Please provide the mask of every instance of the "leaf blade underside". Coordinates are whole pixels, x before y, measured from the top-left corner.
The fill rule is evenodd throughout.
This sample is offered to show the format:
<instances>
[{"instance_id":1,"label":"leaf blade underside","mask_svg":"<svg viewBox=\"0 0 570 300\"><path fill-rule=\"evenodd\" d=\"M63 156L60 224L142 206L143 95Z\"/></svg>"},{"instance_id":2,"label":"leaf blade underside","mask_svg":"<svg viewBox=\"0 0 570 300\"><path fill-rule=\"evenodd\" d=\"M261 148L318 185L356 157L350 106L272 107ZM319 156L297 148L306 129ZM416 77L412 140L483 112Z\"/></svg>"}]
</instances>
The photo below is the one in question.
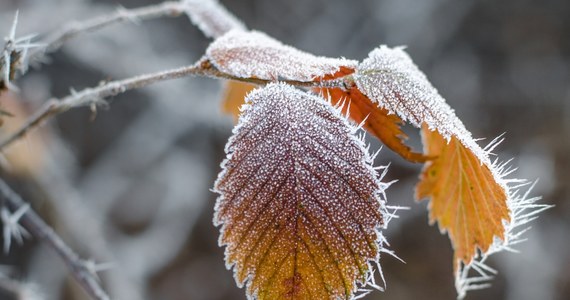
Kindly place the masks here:
<instances>
[{"instance_id":1,"label":"leaf blade underside","mask_svg":"<svg viewBox=\"0 0 570 300\"><path fill-rule=\"evenodd\" d=\"M461 264L468 265L476 255L477 247L485 254L493 242L495 237L504 239L504 228L503 221L510 221L509 209L507 205L507 195L504 188L500 185L488 165L481 163L479 158L456 138L452 137L449 143L436 131L430 131L425 125L422 129L422 135L426 154L437 156L435 160L429 162L425 165L416 188L416 199L421 200L429 197L430 224L437 221L442 231L447 231L454 248L454 267L457 271Z\"/></svg>"},{"instance_id":2,"label":"leaf blade underside","mask_svg":"<svg viewBox=\"0 0 570 300\"><path fill-rule=\"evenodd\" d=\"M353 128L323 99L282 84L271 84L250 94L239 123L226 148L229 157L222 163L223 169L214 188L221 195L217 200L214 224L222 225L220 243L226 246L226 261L228 268L233 267L236 281L241 286L247 283L247 293L250 297L262 299L349 299L353 297L358 282L364 283L370 270L369 261L378 260L378 230L384 222L383 194L384 184L380 183L371 166L371 162L360 141L353 136Z\"/></svg>"},{"instance_id":3,"label":"leaf blade underside","mask_svg":"<svg viewBox=\"0 0 570 300\"><path fill-rule=\"evenodd\" d=\"M358 124L363 123L363 128L379 139L389 148L405 159L411 162L425 162L430 158L421 153L415 152L403 142L407 139L407 135L400 129L403 122L396 114L390 113L387 109L380 107L374 103L355 86L347 90L339 88L334 88L322 89L326 96L330 96L332 105L342 105L342 113L346 115L351 119Z\"/></svg>"}]
</instances>

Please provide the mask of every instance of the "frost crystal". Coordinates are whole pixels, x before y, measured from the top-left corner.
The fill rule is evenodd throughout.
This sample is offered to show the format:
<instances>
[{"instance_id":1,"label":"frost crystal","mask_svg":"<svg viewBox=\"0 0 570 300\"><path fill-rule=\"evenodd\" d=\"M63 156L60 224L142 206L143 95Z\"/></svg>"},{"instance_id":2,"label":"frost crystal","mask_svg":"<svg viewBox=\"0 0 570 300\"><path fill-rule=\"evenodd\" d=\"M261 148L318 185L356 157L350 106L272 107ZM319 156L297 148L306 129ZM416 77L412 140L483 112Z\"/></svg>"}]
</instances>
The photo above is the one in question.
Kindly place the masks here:
<instances>
[{"instance_id":1,"label":"frost crystal","mask_svg":"<svg viewBox=\"0 0 570 300\"><path fill-rule=\"evenodd\" d=\"M475 142L459 118L455 115L454 111L428 80L424 73L420 71L402 47L392 48L383 45L369 53L369 57L360 64L354 77L358 88L373 101L377 102L379 106L387 109L392 113L396 113L405 121L409 122L418 128L424 123L432 130L437 130L444 137L449 140L450 136L455 136L467 147L475 153L480 160L490 164L483 151Z\"/></svg>"},{"instance_id":2,"label":"frost crystal","mask_svg":"<svg viewBox=\"0 0 570 300\"><path fill-rule=\"evenodd\" d=\"M389 185L379 181L382 176L377 174L361 139L354 136L356 128L324 99L283 84L271 84L264 88L254 90L247 98L240 121L226 147L227 155L214 189L219 193L214 220L215 225L223 225L219 244L226 245L226 262L228 268L234 268L236 282L242 287L246 282L249 298L272 299L284 294L297 298L330 299L350 299L358 292L367 290L357 288L357 283L375 288L371 266L379 261L379 252L391 253L383 248L384 239L380 231L390 218L385 205L384 189Z\"/></svg>"},{"instance_id":3,"label":"frost crystal","mask_svg":"<svg viewBox=\"0 0 570 300\"><path fill-rule=\"evenodd\" d=\"M221 71L242 78L248 78L252 77L269 80L276 80L280 79L302 81L312 81L316 78L336 73L341 67L356 68L357 62L352 60L331 58L315 56L292 47L285 45L261 32L254 31L232 30L211 44L206 53L214 65Z\"/></svg>"}]
</instances>

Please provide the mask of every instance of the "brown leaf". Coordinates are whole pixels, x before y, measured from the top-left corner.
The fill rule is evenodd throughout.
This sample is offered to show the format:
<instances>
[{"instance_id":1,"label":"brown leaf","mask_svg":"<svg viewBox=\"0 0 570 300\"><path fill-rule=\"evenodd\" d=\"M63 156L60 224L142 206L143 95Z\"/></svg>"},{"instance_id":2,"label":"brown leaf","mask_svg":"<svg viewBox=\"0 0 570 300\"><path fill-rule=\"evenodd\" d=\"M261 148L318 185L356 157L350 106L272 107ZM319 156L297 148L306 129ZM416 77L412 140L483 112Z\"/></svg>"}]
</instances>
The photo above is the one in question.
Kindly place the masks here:
<instances>
[{"instance_id":1,"label":"brown leaf","mask_svg":"<svg viewBox=\"0 0 570 300\"><path fill-rule=\"evenodd\" d=\"M46 144L49 138L46 128L41 128L39 131L31 132L21 141L3 149L3 153L6 163L1 167L6 169L10 173L22 177L32 177L40 173L44 168L46 157L45 158ZM5 135L18 129L24 125L31 113L29 109L23 105L22 100L18 98L11 92L5 92L0 95L0 101L2 108L8 112L7 116L3 118L3 124L0 128L0 139Z\"/></svg>"},{"instance_id":2,"label":"brown leaf","mask_svg":"<svg viewBox=\"0 0 570 300\"><path fill-rule=\"evenodd\" d=\"M509 211L507 204L507 195L488 165L484 163L468 148L463 145L456 137L452 137L449 143L436 131L430 131L424 124L422 133L425 151L427 155L438 156L435 160L426 163L416 190L416 196L418 200L428 197L432 198L429 205L431 223L437 221L441 230L448 232L455 251L454 268L458 268L460 263L469 264L475 255L478 247L484 254L493 242L494 237L504 238L504 230L503 221L510 222Z\"/></svg>"},{"instance_id":3,"label":"brown leaf","mask_svg":"<svg viewBox=\"0 0 570 300\"><path fill-rule=\"evenodd\" d=\"M249 94L243 113L226 148L228 154L214 189L221 194L217 201L214 221L216 225L222 225L220 243L226 246L226 264L234 268L236 281L241 286L247 283L247 292L250 297L260 299L349 299L353 297L358 283L366 283L371 268L369 262L378 260L381 244L378 230L384 221L383 189L387 186L379 181L361 141L353 136L354 129L326 100L283 84L271 84Z\"/></svg>"},{"instance_id":4,"label":"brown leaf","mask_svg":"<svg viewBox=\"0 0 570 300\"><path fill-rule=\"evenodd\" d=\"M342 113L346 115L348 112L349 118L359 124L364 122L364 128L383 142L388 147L403 157L403 158L412 162L424 162L430 158L420 153L415 152L403 142L407 137L403 132L400 127L403 123L401 119L396 115L391 113L386 109L380 107L360 92L360 91L355 85L348 90L343 90L339 88L323 89L324 93L329 95L333 105L337 105L342 104Z\"/></svg>"},{"instance_id":5,"label":"brown leaf","mask_svg":"<svg viewBox=\"0 0 570 300\"><path fill-rule=\"evenodd\" d=\"M255 78L267 80L292 80L308 82L328 74L335 74L342 66L354 69L358 65L356 61L344 59L331 58L316 56L289 46L285 45L261 32L254 31L232 30L213 42L206 51L206 56L219 71L241 78Z\"/></svg>"}]
</instances>

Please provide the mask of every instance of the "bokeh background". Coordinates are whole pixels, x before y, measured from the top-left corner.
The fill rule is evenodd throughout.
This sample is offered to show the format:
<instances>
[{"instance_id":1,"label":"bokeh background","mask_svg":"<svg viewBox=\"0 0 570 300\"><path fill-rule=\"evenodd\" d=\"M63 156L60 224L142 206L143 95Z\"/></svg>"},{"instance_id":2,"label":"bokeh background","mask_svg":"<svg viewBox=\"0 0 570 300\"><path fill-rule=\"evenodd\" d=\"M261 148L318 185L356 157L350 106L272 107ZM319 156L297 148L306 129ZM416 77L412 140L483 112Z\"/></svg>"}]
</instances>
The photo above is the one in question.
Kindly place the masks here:
<instances>
[{"instance_id":1,"label":"bokeh background","mask_svg":"<svg viewBox=\"0 0 570 300\"><path fill-rule=\"evenodd\" d=\"M519 166L515 176L538 181L532 194L543 196L543 203L557 205L541 215L527 234L528 241L518 246L519 254L495 255L490 264L499 270L491 288L469 293L466 299L570 299L570 2L561 0L530 1L524 0L486 1L421 0L300 1L227 0L222 2L251 28L264 31L286 43L316 54L362 60L378 44L403 45L476 137L492 138L506 131L506 140L496 151L503 160L514 157L513 165ZM101 280L114 299L162 299L183 300L245 299L245 292L237 288L223 261L223 250L217 245L218 231L211 222L216 196L210 190L224 155L223 148L233 125L232 118L220 113L221 83L212 79L184 78L113 97L109 110L99 110L95 117L89 109L76 109L54 119L36 133L7 151L1 174L81 255L112 264L113 268L101 274ZM184 16L132 24L121 24L78 37L50 56L50 61L17 80L19 94L2 94L1 106L16 116L5 119L1 131L8 132L46 100L109 80L191 64L201 56L210 41ZM429 226L425 202L415 203L412 192L422 166L405 162L385 148L378 157L376 164L392 163L387 177L400 180L387 191L390 204L409 206L385 233L393 248L406 264L384 255L381 260L389 289L383 293L375 292L365 299L455 299L449 238L440 234L437 226ZM25 291L28 299L86 299L56 255L42 244L29 239L22 245L14 245L9 254L0 256L0 299L12 299L9 290ZM47 33L73 20L80 20L115 11L118 6L137 7L160 1L140 0L1 0L0 5L0 35L7 35L16 9L20 10L19 34ZM421 147L416 130L406 127L417 150ZM370 138L374 150L381 145Z\"/></svg>"}]
</instances>

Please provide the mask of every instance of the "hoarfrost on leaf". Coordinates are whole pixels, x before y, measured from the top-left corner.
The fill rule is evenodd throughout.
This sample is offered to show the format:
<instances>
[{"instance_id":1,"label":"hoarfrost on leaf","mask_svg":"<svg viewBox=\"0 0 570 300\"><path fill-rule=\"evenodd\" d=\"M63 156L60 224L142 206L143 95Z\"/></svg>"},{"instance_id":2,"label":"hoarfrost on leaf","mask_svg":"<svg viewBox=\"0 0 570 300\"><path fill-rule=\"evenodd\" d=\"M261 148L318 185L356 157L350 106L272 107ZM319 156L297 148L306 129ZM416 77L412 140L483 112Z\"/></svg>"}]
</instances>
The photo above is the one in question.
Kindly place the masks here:
<instances>
[{"instance_id":1,"label":"hoarfrost on leaf","mask_svg":"<svg viewBox=\"0 0 570 300\"><path fill-rule=\"evenodd\" d=\"M275 80L282 79L309 82L326 75L332 75L343 67L352 69L357 66L357 61L340 58L330 58L313 55L284 44L261 32L255 31L232 30L212 43L205 52L216 68L225 73L242 78L257 78L267 80Z\"/></svg>"},{"instance_id":2,"label":"hoarfrost on leaf","mask_svg":"<svg viewBox=\"0 0 570 300\"><path fill-rule=\"evenodd\" d=\"M534 203L539 199L519 196L519 184L525 180L505 178L513 171L504 164L490 161L489 155L496 145L497 139L485 149L481 148L454 112L415 64L403 48L392 48L381 46L370 53L367 59L362 62L353 76L358 88L381 107L399 115L403 120L422 128L425 154L436 158L426 163L416 193L417 200L430 197L430 221L438 221L441 230L448 233L455 251L454 260L454 267L456 274L456 288L460 299L469 290L484 287L480 284L490 279L493 272L484 264L488 256L499 251L508 250L515 243L520 241L520 232L514 232L514 228L527 223L548 206ZM469 278L472 271L481 276Z\"/></svg>"},{"instance_id":3,"label":"hoarfrost on leaf","mask_svg":"<svg viewBox=\"0 0 570 300\"><path fill-rule=\"evenodd\" d=\"M379 106L387 109L392 113L396 113L404 120L419 128L425 123L431 131L436 130L448 141L452 136L456 136L461 142L477 155L480 160L486 160L486 156L476 143L459 118L455 115L454 111L422 72L418 68L402 47L392 48L383 45L369 53L368 57L358 66L354 79L359 89L372 100L377 102Z\"/></svg>"},{"instance_id":4,"label":"hoarfrost on leaf","mask_svg":"<svg viewBox=\"0 0 570 300\"><path fill-rule=\"evenodd\" d=\"M249 93L240 119L226 147L227 158L222 164L222 170L215 185L215 191L220 194L216 204L214 223L221 226L220 244L225 246L227 267L234 269L236 282L241 286L247 283L247 293L251 298L268 299L287 297L298 299L351 299L365 285L377 287L373 282L372 265L377 263L385 241L379 230L389 221L385 205L384 191L388 184L380 182L381 175L377 174L361 139L354 136L355 128L333 107L321 97L309 94L284 84L272 84Z\"/></svg>"}]
</instances>

